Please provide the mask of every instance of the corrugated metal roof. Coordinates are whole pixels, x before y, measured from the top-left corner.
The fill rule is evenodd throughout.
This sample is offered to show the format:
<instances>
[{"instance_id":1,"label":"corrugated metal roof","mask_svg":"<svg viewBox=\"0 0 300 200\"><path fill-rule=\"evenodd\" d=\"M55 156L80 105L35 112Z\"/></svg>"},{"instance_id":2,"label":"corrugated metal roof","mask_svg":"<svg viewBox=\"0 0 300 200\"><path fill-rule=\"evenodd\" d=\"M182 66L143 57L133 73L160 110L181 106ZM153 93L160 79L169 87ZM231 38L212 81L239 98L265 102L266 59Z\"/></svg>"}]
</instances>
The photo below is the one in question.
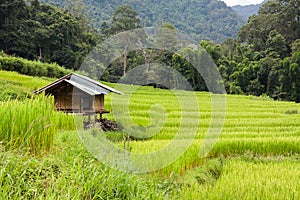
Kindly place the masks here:
<instances>
[{"instance_id":1,"label":"corrugated metal roof","mask_svg":"<svg viewBox=\"0 0 300 200\"><path fill-rule=\"evenodd\" d=\"M113 92L117 94L122 94L121 92L114 89L110 87L96 81L88 77L74 73L71 73L59 79L48 85L43 87L38 90L34 91L33 94L37 94L47 90L55 86L64 81L65 81L77 88L91 95L108 94L109 92Z\"/></svg>"},{"instance_id":2,"label":"corrugated metal roof","mask_svg":"<svg viewBox=\"0 0 300 200\"><path fill-rule=\"evenodd\" d=\"M72 80L63 80L65 81L77 88L83 91L84 92L89 94L92 95L108 94L109 91L103 88L98 87L94 88L90 88L76 82Z\"/></svg>"},{"instance_id":3,"label":"corrugated metal roof","mask_svg":"<svg viewBox=\"0 0 300 200\"><path fill-rule=\"evenodd\" d=\"M91 89L92 90L96 90L94 91L100 92L104 94L104 93L113 92L119 94L121 94L122 93L118 91L94 80L88 77L83 76L78 74L73 74L70 80L71 80L86 87Z\"/></svg>"}]
</instances>

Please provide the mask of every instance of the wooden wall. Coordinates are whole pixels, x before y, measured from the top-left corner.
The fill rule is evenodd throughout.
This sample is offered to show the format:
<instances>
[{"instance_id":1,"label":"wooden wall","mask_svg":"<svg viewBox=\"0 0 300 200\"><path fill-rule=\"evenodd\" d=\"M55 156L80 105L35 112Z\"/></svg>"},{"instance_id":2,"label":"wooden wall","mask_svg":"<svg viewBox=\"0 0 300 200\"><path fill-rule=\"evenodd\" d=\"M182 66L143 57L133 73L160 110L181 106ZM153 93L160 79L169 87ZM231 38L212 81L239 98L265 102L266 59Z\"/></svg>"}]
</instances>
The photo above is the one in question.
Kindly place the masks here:
<instances>
[{"instance_id":1,"label":"wooden wall","mask_svg":"<svg viewBox=\"0 0 300 200\"><path fill-rule=\"evenodd\" d=\"M102 112L104 109L104 94L99 95L95 96L91 96L83 92L69 84L65 82L61 84L61 85L54 89L47 92L53 94L54 96L55 104L55 108L58 110L69 112L77 112L81 113L85 111L93 112ZM86 110L83 109L83 97L88 98L90 99L90 103L91 105L90 109Z\"/></svg>"},{"instance_id":2,"label":"wooden wall","mask_svg":"<svg viewBox=\"0 0 300 200\"><path fill-rule=\"evenodd\" d=\"M102 95L95 96L94 102L93 106L94 110L99 112L103 110L104 110L104 94L100 94Z\"/></svg>"},{"instance_id":3,"label":"wooden wall","mask_svg":"<svg viewBox=\"0 0 300 200\"><path fill-rule=\"evenodd\" d=\"M70 111L70 112L74 109L80 109L80 99L74 98L73 100L73 86L69 84L65 83L63 84L51 91L50 92L54 97L55 103L55 107L57 110ZM74 104L73 102L74 99ZM75 103L76 102L78 103Z\"/></svg>"}]
</instances>

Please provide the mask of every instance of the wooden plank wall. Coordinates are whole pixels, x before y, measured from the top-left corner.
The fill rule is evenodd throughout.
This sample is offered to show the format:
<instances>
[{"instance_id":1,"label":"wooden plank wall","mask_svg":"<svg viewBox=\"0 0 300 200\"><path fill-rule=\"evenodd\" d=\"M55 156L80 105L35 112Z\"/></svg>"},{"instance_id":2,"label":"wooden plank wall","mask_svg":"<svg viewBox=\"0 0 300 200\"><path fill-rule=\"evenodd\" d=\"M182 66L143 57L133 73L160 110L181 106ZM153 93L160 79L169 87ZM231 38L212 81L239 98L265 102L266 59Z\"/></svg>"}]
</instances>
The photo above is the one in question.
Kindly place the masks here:
<instances>
[{"instance_id":1,"label":"wooden plank wall","mask_svg":"<svg viewBox=\"0 0 300 200\"><path fill-rule=\"evenodd\" d=\"M99 111L104 110L104 94L100 94L102 95L95 96L93 107L94 110L98 112L101 112Z\"/></svg>"},{"instance_id":2,"label":"wooden plank wall","mask_svg":"<svg viewBox=\"0 0 300 200\"><path fill-rule=\"evenodd\" d=\"M88 96L87 94L81 91L69 84L65 83L50 92L54 95L55 103L55 108L58 110L70 112L82 112L81 103L81 96ZM102 95L94 96L90 96L93 108L92 108L95 112L99 112L103 110L104 110L104 94L100 94Z\"/></svg>"}]
</instances>

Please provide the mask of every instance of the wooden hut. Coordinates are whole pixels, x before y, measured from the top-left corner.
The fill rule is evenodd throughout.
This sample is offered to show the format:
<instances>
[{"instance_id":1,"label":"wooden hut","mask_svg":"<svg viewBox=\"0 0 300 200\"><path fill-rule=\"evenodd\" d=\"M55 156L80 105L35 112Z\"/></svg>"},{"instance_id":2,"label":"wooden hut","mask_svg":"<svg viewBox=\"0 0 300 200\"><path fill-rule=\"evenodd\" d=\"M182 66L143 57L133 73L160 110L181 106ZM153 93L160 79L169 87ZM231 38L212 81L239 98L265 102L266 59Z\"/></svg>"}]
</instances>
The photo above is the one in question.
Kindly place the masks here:
<instances>
[{"instance_id":1,"label":"wooden hut","mask_svg":"<svg viewBox=\"0 0 300 200\"><path fill-rule=\"evenodd\" d=\"M113 92L117 94L121 94L122 93L114 89L85 76L74 73L71 73L55 81L50 84L39 89L33 92L34 94L38 94L43 92L47 95L53 95L54 97L55 106L56 110L60 111L76 113L84 114L88 115L95 114L100 114L101 118L103 113L109 113L104 107L104 95L108 94L109 92Z\"/></svg>"}]
</instances>

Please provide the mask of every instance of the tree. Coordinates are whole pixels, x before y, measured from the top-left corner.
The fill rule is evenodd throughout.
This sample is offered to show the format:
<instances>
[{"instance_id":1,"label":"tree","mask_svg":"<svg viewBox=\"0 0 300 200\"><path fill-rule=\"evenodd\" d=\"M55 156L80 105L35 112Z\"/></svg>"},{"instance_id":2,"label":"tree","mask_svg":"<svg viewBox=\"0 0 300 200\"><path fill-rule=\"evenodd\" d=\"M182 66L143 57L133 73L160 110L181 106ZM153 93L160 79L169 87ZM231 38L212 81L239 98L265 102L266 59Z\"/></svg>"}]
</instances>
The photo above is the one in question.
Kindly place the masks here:
<instances>
[{"instance_id":1,"label":"tree","mask_svg":"<svg viewBox=\"0 0 300 200\"><path fill-rule=\"evenodd\" d=\"M294 41L291 47L292 51L292 55L293 54L297 52L300 52L300 39L298 39Z\"/></svg>"},{"instance_id":2,"label":"tree","mask_svg":"<svg viewBox=\"0 0 300 200\"><path fill-rule=\"evenodd\" d=\"M235 54L237 46L238 46L238 43L236 39L230 38L226 40L220 45L222 46L221 51L222 49L222 55L223 55L229 58L229 59L233 59L233 55Z\"/></svg>"},{"instance_id":3,"label":"tree","mask_svg":"<svg viewBox=\"0 0 300 200\"><path fill-rule=\"evenodd\" d=\"M269 34L268 38L266 42L266 46L268 53L272 53L273 52L277 53L280 58L284 58L287 54L287 47L285 38L279 33L275 30L272 30Z\"/></svg>"},{"instance_id":4,"label":"tree","mask_svg":"<svg viewBox=\"0 0 300 200\"><path fill-rule=\"evenodd\" d=\"M296 103L300 103L300 66L296 63L291 63L290 67L291 79L293 91L293 99L294 99Z\"/></svg>"},{"instance_id":5,"label":"tree","mask_svg":"<svg viewBox=\"0 0 300 200\"><path fill-rule=\"evenodd\" d=\"M241 42L245 41L249 43L254 45L255 50L261 51L266 49L266 42L271 31L275 30L285 38L288 45L292 45L290 44L299 37L300 33L300 0L275 0L273 1L269 1L261 6L258 14L250 17L247 24L242 27L239 33L239 38Z\"/></svg>"},{"instance_id":6,"label":"tree","mask_svg":"<svg viewBox=\"0 0 300 200\"><path fill-rule=\"evenodd\" d=\"M195 66L191 63L195 63L199 64L196 59L202 58L201 57L201 51L187 47L181 50L179 55L179 53L177 53L173 54L172 59L172 67L180 73L187 80L194 90L201 91L207 91L207 88L205 83L201 75L197 69L197 68L201 68L199 66ZM176 80L175 84L175 88L180 89L182 89L181 82L177 83L177 78L178 77L174 76L173 80Z\"/></svg>"},{"instance_id":7,"label":"tree","mask_svg":"<svg viewBox=\"0 0 300 200\"><path fill-rule=\"evenodd\" d=\"M139 28L141 28L140 21L136 12L128 5L122 5L116 9L112 17L112 21L110 26L108 27L107 28L107 24L103 24L102 27L103 28L102 33L103 33L108 36L107 37L120 33L119 37L123 41L120 41L124 47L123 58L123 74L125 77L127 69L127 64L128 48L130 44L136 37L133 32L131 33L127 32L127 33L122 34L122 32Z\"/></svg>"},{"instance_id":8,"label":"tree","mask_svg":"<svg viewBox=\"0 0 300 200\"><path fill-rule=\"evenodd\" d=\"M64 8L70 12L80 23L81 27L85 28L87 32L90 28L91 24L89 20L87 19L87 15L90 19L92 17L89 17L89 13L86 13L86 5L83 0L66 0Z\"/></svg>"},{"instance_id":9,"label":"tree","mask_svg":"<svg viewBox=\"0 0 300 200\"><path fill-rule=\"evenodd\" d=\"M172 56L175 52L177 50L178 40L178 31L174 25L170 23L166 23L159 27L158 28L157 33L154 40L155 40L154 45L156 49L156 54L158 58L159 63L163 63L167 65L167 66L171 66L172 64Z\"/></svg>"},{"instance_id":10,"label":"tree","mask_svg":"<svg viewBox=\"0 0 300 200\"><path fill-rule=\"evenodd\" d=\"M247 24L242 27L239 32L239 42L241 43L245 42L253 45L255 51L262 51L266 49L266 45L265 44L269 35L270 31L271 31L275 28L272 27L273 21L277 21L277 16L273 16L269 14L265 14L263 15L255 16L255 15L250 17Z\"/></svg>"},{"instance_id":11,"label":"tree","mask_svg":"<svg viewBox=\"0 0 300 200\"><path fill-rule=\"evenodd\" d=\"M221 51L221 47L218 43L217 45L213 44L213 42L209 41L201 41L200 44L206 51L211 57L216 64L218 64L219 61L222 56Z\"/></svg>"},{"instance_id":12,"label":"tree","mask_svg":"<svg viewBox=\"0 0 300 200\"><path fill-rule=\"evenodd\" d=\"M291 76L290 69L290 58L286 58L282 60L280 64L281 66L281 68L278 73L279 73L280 91L279 99L289 100L293 100L293 92Z\"/></svg>"},{"instance_id":13,"label":"tree","mask_svg":"<svg viewBox=\"0 0 300 200\"><path fill-rule=\"evenodd\" d=\"M156 37L155 45L157 49L165 50L174 51L176 50L177 40L178 40L177 35L178 35L178 31L174 25L170 23L165 23L159 27L158 30Z\"/></svg>"},{"instance_id":14,"label":"tree","mask_svg":"<svg viewBox=\"0 0 300 200\"><path fill-rule=\"evenodd\" d=\"M84 2L82 1L84 0L66 0L65 3L65 9L69 11L71 14L77 18L82 18L80 17L84 16L84 12L86 7Z\"/></svg>"},{"instance_id":15,"label":"tree","mask_svg":"<svg viewBox=\"0 0 300 200\"><path fill-rule=\"evenodd\" d=\"M139 17L138 19L138 14L128 5L126 4L116 8L113 15L110 27L105 30L106 33L107 31L108 36L114 35L118 33L134 29L141 28L140 21Z\"/></svg>"},{"instance_id":16,"label":"tree","mask_svg":"<svg viewBox=\"0 0 300 200\"><path fill-rule=\"evenodd\" d=\"M83 59L95 44L97 39L95 31L82 26L79 20L68 12L54 6L43 4L40 5L37 0L33 0L29 4L19 0L15 0L13 1L4 1L0 7L0 13L1 17L0 22L0 49L5 51L8 54L12 54L29 59L36 59L47 62L55 62L68 68L78 69L80 66Z\"/></svg>"},{"instance_id":17,"label":"tree","mask_svg":"<svg viewBox=\"0 0 300 200\"><path fill-rule=\"evenodd\" d=\"M17 36L17 31L20 26L21 22L23 18L27 18L27 11L28 11L24 1L22 0L2 0L0 4L0 48L4 50L8 53L11 54L15 53L15 49L12 49L18 46L20 42L20 39L18 35Z\"/></svg>"}]
</instances>

